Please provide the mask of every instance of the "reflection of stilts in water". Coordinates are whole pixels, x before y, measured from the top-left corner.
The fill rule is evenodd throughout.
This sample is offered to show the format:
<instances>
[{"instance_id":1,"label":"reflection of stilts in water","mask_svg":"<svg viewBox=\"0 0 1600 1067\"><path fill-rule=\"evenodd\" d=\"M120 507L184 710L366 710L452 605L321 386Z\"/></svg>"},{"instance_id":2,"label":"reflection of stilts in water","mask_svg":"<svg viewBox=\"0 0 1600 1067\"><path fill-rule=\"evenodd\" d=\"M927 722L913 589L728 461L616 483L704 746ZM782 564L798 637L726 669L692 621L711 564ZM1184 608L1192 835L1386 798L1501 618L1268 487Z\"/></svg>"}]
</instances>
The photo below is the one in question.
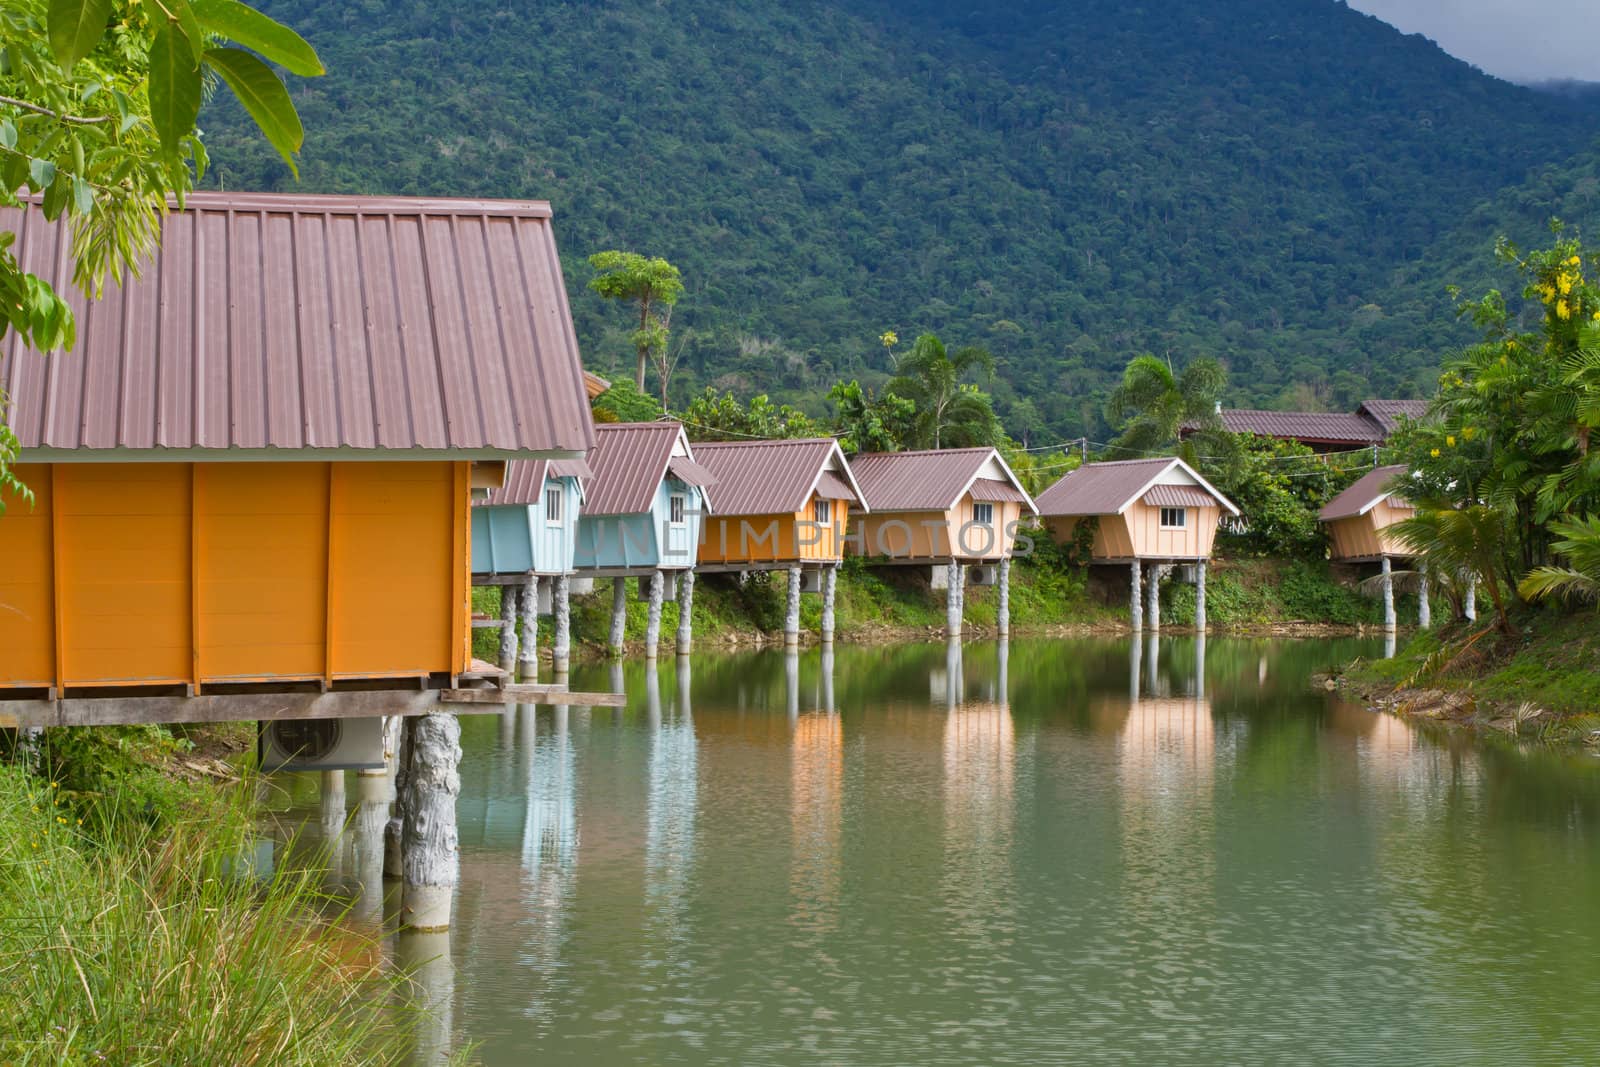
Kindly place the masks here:
<instances>
[{"instance_id":1,"label":"reflection of stilts in water","mask_svg":"<svg viewBox=\"0 0 1600 1067\"><path fill-rule=\"evenodd\" d=\"M1157 633L1153 632L1147 636L1148 645L1146 656L1146 696L1154 696L1158 694L1159 682L1159 665L1160 639Z\"/></svg>"},{"instance_id":2,"label":"reflection of stilts in water","mask_svg":"<svg viewBox=\"0 0 1600 1067\"><path fill-rule=\"evenodd\" d=\"M791 924L816 934L834 929L838 918L843 782L843 736L841 719L826 708L799 716L795 722L791 742L791 898L794 903ZM826 665L823 676L826 681L831 664Z\"/></svg>"},{"instance_id":3,"label":"reflection of stilts in water","mask_svg":"<svg viewBox=\"0 0 1600 1067\"><path fill-rule=\"evenodd\" d=\"M788 650L785 655L786 712L791 725L799 715L799 656L797 650Z\"/></svg>"},{"instance_id":4,"label":"reflection of stilts in water","mask_svg":"<svg viewBox=\"0 0 1600 1067\"><path fill-rule=\"evenodd\" d=\"M1119 739L1119 783L1125 885L1120 896L1123 906L1138 916L1138 922L1169 922L1178 914L1193 914L1195 905L1212 891L1215 879L1212 852L1203 839L1211 832L1215 734L1210 704L1204 699L1169 697L1140 698L1130 705Z\"/></svg>"},{"instance_id":5,"label":"reflection of stilts in water","mask_svg":"<svg viewBox=\"0 0 1600 1067\"><path fill-rule=\"evenodd\" d=\"M528 708L527 721L534 739L525 782L526 802L521 861L524 876L526 927L529 931L524 950L535 969L551 969L560 962L563 923L576 882L580 832L577 815L575 758L569 730L570 708L557 704L551 711L552 730L541 736L536 729L533 708ZM537 1010L543 1006L533 1002L528 1010Z\"/></svg>"},{"instance_id":6,"label":"reflection of stilts in water","mask_svg":"<svg viewBox=\"0 0 1600 1067\"><path fill-rule=\"evenodd\" d=\"M653 699L657 710L652 719L645 859L645 902L652 922L662 925L669 944L675 947L681 938L681 915L687 904L689 879L694 860L698 777L696 741L689 699L691 689L687 656L678 659L677 700L670 716L663 719L659 710L659 695ZM654 663L647 667L649 690L657 692Z\"/></svg>"},{"instance_id":7,"label":"reflection of stilts in water","mask_svg":"<svg viewBox=\"0 0 1600 1067\"><path fill-rule=\"evenodd\" d=\"M375 930L382 925L384 892L383 875L384 849L383 832L389 816L389 806L393 796L392 782L386 771L374 774L362 773L357 774L358 807L350 830L351 874L357 882L351 917Z\"/></svg>"},{"instance_id":8,"label":"reflection of stilts in water","mask_svg":"<svg viewBox=\"0 0 1600 1067\"><path fill-rule=\"evenodd\" d=\"M1385 630L1383 659L1391 659L1395 657L1397 649L1397 643L1396 632L1393 630Z\"/></svg>"},{"instance_id":9,"label":"reflection of stilts in water","mask_svg":"<svg viewBox=\"0 0 1600 1067\"><path fill-rule=\"evenodd\" d=\"M1001 705L1009 707L1008 663L1009 659L1009 642L1008 638L1001 637L997 645L997 689L996 698Z\"/></svg>"},{"instance_id":10,"label":"reflection of stilts in water","mask_svg":"<svg viewBox=\"0 0 1600 1067\"><path fill-rule=\"evenodd\" d=\"M1205 677L1206 673L1206 649L1207 635L1203 630L1197 634L1195 641L1196 663L1194 691L1197 698L1204 701L1206 697Z\"/></svg>"},{"instance_id":11,"label":"reflection of stilts in water","mask_svg":"<svg viewBox=\"0 0 1600 1067\"><path fill-rule=\"evenodd\" d=\"M948 910L957 918L955 936L984 943L1015 917L1010 855L1014 826L1015 735L1008 704L976 700L949 709L946 716L943 747L945 847L944 878Z\"/></svg>"},{"instance_id":12,"label":"reflection of stilts in water","mask_svg":"<svg viewBox=\"0 0 1600 1067\"><path fill-rule=\"evenodd\" d=\"M820 669L822 693L821 707L823 711L831 712L835 711L834 694L834 651L831 644L824 647L820 655Z\"/></svg>"},{"instance_id":13,"label":"reflection of stilts in water","mask_svg":"<svg viewBox=\"0 0 1600 1067\"><path fill-rule=\"evenodd\" d=\"M416 1011L413 1027L410 1062L418 1067L433 1067L448 1061L452 1052L455 979L449 931L420 932L407 928L397 933L396 962L400 968L411 975L410 1004Z\"/></svg>"}]
</instances>

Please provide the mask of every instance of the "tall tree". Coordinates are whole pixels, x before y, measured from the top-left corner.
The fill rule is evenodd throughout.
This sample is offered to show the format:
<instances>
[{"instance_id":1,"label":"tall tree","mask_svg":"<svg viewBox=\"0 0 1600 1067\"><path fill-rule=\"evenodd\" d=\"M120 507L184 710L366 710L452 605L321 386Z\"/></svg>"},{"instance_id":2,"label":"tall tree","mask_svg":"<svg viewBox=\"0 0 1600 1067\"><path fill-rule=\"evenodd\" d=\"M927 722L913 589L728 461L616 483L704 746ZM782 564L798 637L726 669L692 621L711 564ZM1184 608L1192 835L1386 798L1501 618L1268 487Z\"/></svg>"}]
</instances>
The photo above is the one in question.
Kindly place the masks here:
<instances>
[{"instance_id":1,"label":"tall tree","mask_svg":"<svg viewBox=\"0 0 1600 1067\"><path fill-rule=\"evenodd\" d=\"M976 374L988 378L994 374L994 359L986 349L970 345L949 353L937 335L926 332L917 338L910 351L896 360L896 377L887 385L888 392L911 401L917 406L916 440L907 444L920 448L940 448L945 444L994 444L1001 433L989 396L963 380Z\"/></svg>"},{"instance_id":2,"label":"tall tree","mask_svg":"<svg viewBox=\"0 0 1600 1067\"><path fill-rule=\"evenodd\" d=\"M0 204L16 207L30 193L47 219L72 219L74 282L90 296L98 296L107 276L135 269L156 241L158 219L172 197L180 202L206 168L207 156L195 123L210 80L226 84L291 170L304 133L285 86L267 62L299 75L320 75L324 69L314 50L294 32L236 0L8 0L0 9L0 35L6 51L0 74ZM72 348L76 327L69 305L42 279L23 271L13 252L14 233L0 233L0 340L12 330L39 353ZM30 497L11 471L19 443L4 423L9 401L0 390L0 511L8 494Z\"/></svg>"},{"instance_id":3,"label":"tall tree","mask_svg":"<svg viewBox=\"0 0 1600 1067\"><path fill-rule=\"evenodd\" d=\"M1122 430L1114 445L1126 455L1160 451L1175 443L1185 425L1196 426L1209 437L1220 437L1221 421L1216 411L1226 384L1226 371L1215 359L1204 357L1193 360L1176 374L1169 363L1147 353L1134 358L1125 368L1122 380L1109 399L1108 418Z\"/></svg>"},{"instance_id":4,"label":"tall tree","mask_svg":"<svg viewBox=\"0 0 1600 1067\"><path fill-rule=\"evenodd\" d=\"M674 360L668 350L671 312L684 289L679 269L661 257L648 258L638 253L612 250L593 254L588 261L599 274L589 282L589 288L604 298L633 304L638 311L638 326L629 337L637 353L635 387L643 392L647 367L654 361L658 373L661 405L667 407L667 391Z\"/></svg>"}]
</instances>

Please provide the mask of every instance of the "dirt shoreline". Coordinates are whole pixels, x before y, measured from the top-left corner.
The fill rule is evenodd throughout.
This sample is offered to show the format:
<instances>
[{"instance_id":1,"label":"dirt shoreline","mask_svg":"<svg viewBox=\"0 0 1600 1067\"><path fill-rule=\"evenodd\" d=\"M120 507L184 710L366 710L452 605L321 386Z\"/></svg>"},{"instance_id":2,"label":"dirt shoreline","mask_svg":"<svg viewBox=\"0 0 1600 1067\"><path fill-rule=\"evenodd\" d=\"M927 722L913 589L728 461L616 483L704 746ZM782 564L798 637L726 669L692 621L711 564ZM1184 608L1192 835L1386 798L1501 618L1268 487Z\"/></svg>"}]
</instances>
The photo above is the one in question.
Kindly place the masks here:
<instances>
[{"instance_id":1,"label":"dirt shoreline","mask_svg":"<svg viewBox=\"0 0 1600 1067\"><path fill-rule=\"evenodd\" d=\"M1238 626L1211 626L1206 633L1214 637L1262 637L1307 638L1359 636L1380 636L1383 631L1376 627L1288 620L1279 622ZM945 641L943 626L869 625L835 633L835 644L868 645L936 641ZM1012 626L1010 638L1033 638L1107 636L1128 636L1132 631L1126 623L1101 622ZM724 651L784 646L782 631L731 631L694 635L695 649ZM575 661L601 662L611 657L604 643L574 641L571 658ZM963 640L991 640L998 637L994 627L969 623L964 627ZM1162 626L1161 636L1194 636L1197 632L1192 626ZM659 649L662 655L673 655L676 633L663 631ZM622 657L643 656L644 641L636 639L625 643ZM801 648L815 647L821 644L818 632L802 630L799 636ZM550 656L549 648L541 647L541 660L548 664Z\"/></svg>"},{"instance_id":2,"label":"dirt shoreline","mask_svg":"<svg viewBox=\"0 0 1600 1067\"><path fill-rule=\"evenodd\" d=\"M1390 714L1410 723L1427 724L1480 737L1528 738L1573 747L1600 748L1600 730L1582 732L1567 725L1574 717L1511 702L1478 697L1468 689L1397 686L1348 678L1342 674L1313 676L1312 684L1358 702L1377 714Z\"/></svg>"}]
</instances>

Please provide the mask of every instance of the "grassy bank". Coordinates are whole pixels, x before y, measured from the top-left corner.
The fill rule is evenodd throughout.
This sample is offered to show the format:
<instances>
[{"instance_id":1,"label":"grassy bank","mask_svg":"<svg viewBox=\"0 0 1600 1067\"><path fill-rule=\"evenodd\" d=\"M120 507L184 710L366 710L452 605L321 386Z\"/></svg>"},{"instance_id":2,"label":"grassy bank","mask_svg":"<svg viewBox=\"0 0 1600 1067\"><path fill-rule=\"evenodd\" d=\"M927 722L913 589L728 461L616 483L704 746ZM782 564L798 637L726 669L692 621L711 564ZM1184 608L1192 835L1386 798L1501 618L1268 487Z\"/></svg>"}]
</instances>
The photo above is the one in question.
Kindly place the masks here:
<instances>
[{"instance_id":1,"label":"grassy bank","mask_svg":"<svg viewBox=\"0 0 1600 1067\"><path fill-rule=\"evenodd\" d=\"M1500 634L1482 621L1472 625L1460 623L1416 635L1390 660L1358 661L1347 668L1338 682L1351 692L1402 716L1437 720L1466 727L1491 728L1558 741L1600 742L1600 627L1593 612L1529 611L1514 617L1513 634Z\"/></svg>"},{"instance_id":2,"label":"grassy bank","mask_svg":"<svg viewBox=\"0 0 1600 1067\"><path fill-rule=\"evenodd\" d=\"M48 731L39 774L14 763L0 764L0 816L8 830L0 839L0 998L7 1010L0 1036L0 1062L28 1064L327 1064L389 1062L401 1052L403 1037L384 1001L397 980L384 972L376 945L323 918L330 910L312 872L287 870L260 877L247 866L254 835L254 783L243 779L219 786L227 767L189 739L154 728Z\"/></svg>"},{"instance_id":3,"label":"grassy bank","mask_svg":"<svg viewBox=\"0 0 1600 1067\"><path fill-rule=\"evenodd\" d=\"M1352 576L1332 571L1327 564L1255 559L1213 561L1208 580L1208 621L1213 628L1251 631L1289 625L1361 628L1382 623L1381 604L1357 590ZM1127 588L1121 570L1090 574L1043 549L1035 560L1019 561L1012 568L1010 595L1013 634L1046 633L1063 628L1111 632L1128 625ZM842 641L902 639L941 634L945 621L944 591L930 588L927 567L875 567L851 559L843 565L836 591L836 632ZM710 644L744 644L774 639L781 633L785 593L783 574L754 574L742 585L731 575L701 575L696 583L694 604L696 641ZM601 652L609 630L611 598L610 581L600 580L595 593L573 599L573 636L578 650ZM974 635L990 631L995 624L998 596L994 588L968 587L964 624ZM1175 627L1193 625L1194 587L1170 581L1163 586L1163 623ZM630 579L626 636L630 643L643 640L648 610ZM820 626L821 597L802 597L802 629L814 634ZM493 661L498 647L498 631L488 629L475 632L475 655ZM475 589L474 610L499 617L499 589ZM665 639L677 629L678 604L664 603L662 630ZM1415 614L1414 598L1401 597L1400 612ZM540 645L549 647L550 627L541 626Z\"/></svg>"}]
</instances>

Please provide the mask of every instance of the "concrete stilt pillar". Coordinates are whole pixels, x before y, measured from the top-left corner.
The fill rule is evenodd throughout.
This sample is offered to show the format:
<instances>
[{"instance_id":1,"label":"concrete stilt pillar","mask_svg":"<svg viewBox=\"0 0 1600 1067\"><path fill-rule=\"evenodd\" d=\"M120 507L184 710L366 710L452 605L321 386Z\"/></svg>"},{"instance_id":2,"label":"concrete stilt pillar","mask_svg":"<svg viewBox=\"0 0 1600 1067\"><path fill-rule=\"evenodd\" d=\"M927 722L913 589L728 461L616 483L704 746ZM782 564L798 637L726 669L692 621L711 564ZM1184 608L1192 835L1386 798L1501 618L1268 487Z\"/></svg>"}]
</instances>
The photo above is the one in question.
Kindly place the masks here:
<instances>
[{"instance_id":1,"label":"concrete stilt pillar","mask_svg":"<svg viewBox=\"0 0 1600 1067\"><path fill-rule=\"evenodd\" d=\"M799 565L788 567L788 581L786 605L784 637L784 647L791 650L798 648L799 640L801 581L802 572Z\"/></svg>"},{"instance_id":2,"label":"concrete stilt pillar","mask_svg":"<svg viewBox=\"0 0 1600 1067\"><path fill-rule=\"evenodd\" d=\"M830 713L835 710L834 695L834 652L831 646L823 646L820 657L820 668L823 697L823 710Z\"/></svg>"},{"instance_id":3,"label":"concrete stilt pillar","mask_svg":"<svg viewBox=\"0 0 1600 1067\"><path fill-rule=\"evenodd\" d=\"M1203 635L1207 628L1206 595L1207 561L1201 560L1197 562L1196 579L1195 629Z\"/></svg>"},{"instance_id":4,"label":"concrete stilt pillar","mask_svg":"<svg viewBox=\"0 0 1600 1067\"><path fill-rule=\"evenodd\" d=\"M1003 705L1009 705L1008 664L1009 660L1009 641L1005 639L1000 639L997 646L997 700Z\"/></svg>"},{"instance_id":5,"label":"concrete stilt pillar","mask_svg":"<svg viewBox=\"0 0 1600 1067\"><path fill-rule=\"evenodd\" d=\"M1003 639L1009 635L1010 612L1009 591L1010 558L1002 558L998 566L997 583L997 604L996 623L997 635Z\"/></svg>"},{"instance_id":6,"label":"concrete stilt pillar","mask_svg":"<svg viewBox=\"0 0 1600 1067\"><path fill-rule=\"evenodd\" d=\"M621 657L624 647L627 601L626 578L620 576L613 579L613 597L611 623L608 645L609 654L614 657Z\"/></svg>"},{"instance_id":7,"label":"concrete stilt pillar","mask_svg":"<svg viewBox=\"0 0 1600 1067\"><path fill-rule=\"evenodd\" d=\"M330 770L320 772L321 822L324 841L330 845L330 862L337 867L336 843L340 841L346 819L346 801L345 772L341 770Z\"/></svg>"},{"instance_id":8,"label":"concrete stilt pillar","mask_svg":"<svg viewBox=\"0 0 1600 1067\"><path fill-rule=\"evenodd\" d=\"M1463 578L1465 588L1463 598L1463 616L1468 621L1475 621L1477 617L1476 600L1476 581L1474 575L1466 574Z\"/></svg>"},{"instance_id":9,"label":"concrete stilt pillar","mask_svg":"<svg viewBox=\"0 0 1600 1067\"><path fill-rule=\"evenodd\" d=\"M1386 631L1392 632L1396 630L1397 624L1395 609L1391 562L1389 557L1385 556L1381 560L1381 586L1384 615L1384 627Z\"/></svg>"},{"instance_id":10,"label":"concrete stilt pillar","mask_svg":"<svg viewBox=\"0 0 1600 1067\"><path fill-rule=\"evenodd\" d=\"M460 727L455 715L434 713L418 717L409 745L405 808L406 816L402 837L402 924L415 930L430 931L449 929L452 900L459 876L459 854L455 803L459 794Z\"/></svg>"},{"instance_id":11,"label":"concrete stilt pillar","mask_svg":"<svg viewBox=\"0 0 1600 1067\"><path fill-rule=\"evenodd\" d=\"M680 655L688 655L692 650L693 638L692 617L693 595L695 583L695 572L691 569L684 569L680 575L677 601L679 613L676 642L676 652Z\"/></svg>"},{"instance_id":12,"label":"concrete stilt pillar","mask_svg":"<svg viewBox=\"0 0 1600 1067\"><path fill-rule=\"evenodd\" d=\"M645 641L645 655L647 660L655 660L658 654L662 609L664 598L664 587L667 577L664 571L657 570L650 575L648 590L648 614Z\"/></svg>"},{"instance_id":13,"label":"concrete stilt pillar","mask_svg":"<svg viewBox=\"0 0 1600 1067\"><path fill-rule=\"evenodd\" d=\"M1158 633L1152 629L1148 634L1147 638L1148 646L1145 658L1146 676L1145 695L1151 698L1158 696L1160 639Z\"/></svg>"},{"instance_id":14,"label":"concrete stilt pillar","mask_svg":"<svg viewBox=\"0 0 1600 1067\"><path fill-rule=\"evenodd\" d=\"M540 578L534 575L522 589L520 601L520 634L518 659L521 676L530 679L538 677L538 647L537 640Z\"/></svg>"},{"instance_id":15,"label":"concrete stilt pillar","mask_svg":"<svg viewBox=\"0 0 1600 1067\"><path fill-rule=\"evenodd\" d=\"M454 1008L456 997L455 969L451 949L451 936L447 928L439 931L427 932L414 929L402 929L395 938L395 961L398 968L410 978L407 984L410 1007L417 1009L409 1013L410 1049L406 1062L419 1065L449 1064L453 1052Z\"/></svg>"},{"instance_id":16,"label":"concrete stilt pillar","mask_svg":"<svg viewBox=\"0 0 1600 1067\"><path fill-rule=\"evenodd\" d=\"M500 590L501 601L499 645L499 668L511 674L516 670L517 648L517 628L520 591L517 585L501 585Z\"/></svg>"},{"instance_id":17,"label":"concrete stilt pillar","mask_svg":"<svg viewBox=\"0 0 1600 1067\"><path fill-rule=\"evenodd\" d=\"M1205 682L1206 668L1206 647L1207 637L1203 629L1196 637L1196 677L1195 686L1197 699L1204 700L1206 696Z\"/></svg>"},{"instance_id":18,"label":"concrete stilt pillar","mask_svg":"<svg viewBox=\"0 0 1600 1067\"><path fill-rule=\"evenodd\" d=\"M553 577L553 607L555 626L552 657L553 672L559 677L568 673L570 662L571 636L570 579L568 575L562 574Z\"/></svg>"},{"instance_id":19,"label":"concrete stilt pillar","mask_svg":"<svg viewBox=\"0 0 1600 1067\"><path fill-rule=\"evenodd\" d=\"M394 785L390 816L384 830L384 850L383 877L397 879L402 877L403 832L406 819L405 807L409 777L409 754L413 739L416 718L395 716L399 724L394 757Z\"/></svg>"},{"instance_id":20,"label":"concrete stilt pillar","mask_svg":"<svg viewBox=\"0 0 1600 1067\"><path fill-rule=\"evenodd\" d=\"M383 889L384 835L392 798L389 780L386 773L361 771L357 777L358 806L354 821L353 873L360 884L360 891L351 908L354 916L375 928L382 922Z\"/></svg>"},{"instance_id":21,"label":"concrete stilt pillar","mask_svg":"<svg viewBox=\"0 0 1600 1067\"><path fill-rule=\"evenodd\" d=\"M821 631L821 641L824 647L830 646L834 641L836 584L838 564L831 564L823 568Z\"/></svg>"},{"instance_id":22,"label":"concrete stilt pillar","mask_svg":"<svg viewBox=\"0 0 1600 1067\"><path fill-rule=\"evenodd\" d=\"M1431 628L1430 576L1426 564L1418 562L1419 588L1418 624L1420 628L1425 630Z\"/></svg>"},{"instance_id":23,"label":"concrete stilt pillar","mask_svg":"<svg viewBox=\"0 0 1600 1067\"><path fill-rule=\"evenodd\" d=\"M1136 634L1143 630L1142 610L1143 598L1141 564L1137 558L1131 562L1130 606L1131 616L1131 628Z\"/></svg>"},{"instance_id":24,"label":"concrete stilt pillar","mask_svg":"<svg viewBox=\"0 0 1600 1067\"><path fill-rule=\"evenodd\" d=\"M1147 584L1147 605L1146 610L1148 631L1153 634L1160 633L1160 584L1163 568L1160 564L1153 564L1150 569L1149 578Z\"/></svg>"},{"instance_id":25,"label":"concrete stilt pillar","mask_svg":"<svg viewBox=\"0 0 1600 1067\"><path fill-rule=\"evenodd\" d=\"M654 657L646 660L645 669L646 712L647 723L653 731L659 730L662 716L662 704L660 692L658 662Z\"/></svg>"},{"instance_id":26,"label":"concrete stilt pillar","mask_svg":"<svg viewBox=\"0 0 1600 1067\"><path fill-rule=\"evenodd\" d=\"M961 583L961 569L959 563L951 562L946 566L947 638L960 639L962 632Z\"/></svg>"},{"instance_id":27,"label":"concrete stilt pillar","mask_svg":"<svg viewBox=\"0 0 1600 1067\"><path fill-rule=\"evenodd\" d=\"M948 709L954 709L962 703L964 695L962 683L962 670L963 648L959 637L951 637L947 639L946 652L945 679L946 686L945 703Z\"/></svg>"}]
</instances>

